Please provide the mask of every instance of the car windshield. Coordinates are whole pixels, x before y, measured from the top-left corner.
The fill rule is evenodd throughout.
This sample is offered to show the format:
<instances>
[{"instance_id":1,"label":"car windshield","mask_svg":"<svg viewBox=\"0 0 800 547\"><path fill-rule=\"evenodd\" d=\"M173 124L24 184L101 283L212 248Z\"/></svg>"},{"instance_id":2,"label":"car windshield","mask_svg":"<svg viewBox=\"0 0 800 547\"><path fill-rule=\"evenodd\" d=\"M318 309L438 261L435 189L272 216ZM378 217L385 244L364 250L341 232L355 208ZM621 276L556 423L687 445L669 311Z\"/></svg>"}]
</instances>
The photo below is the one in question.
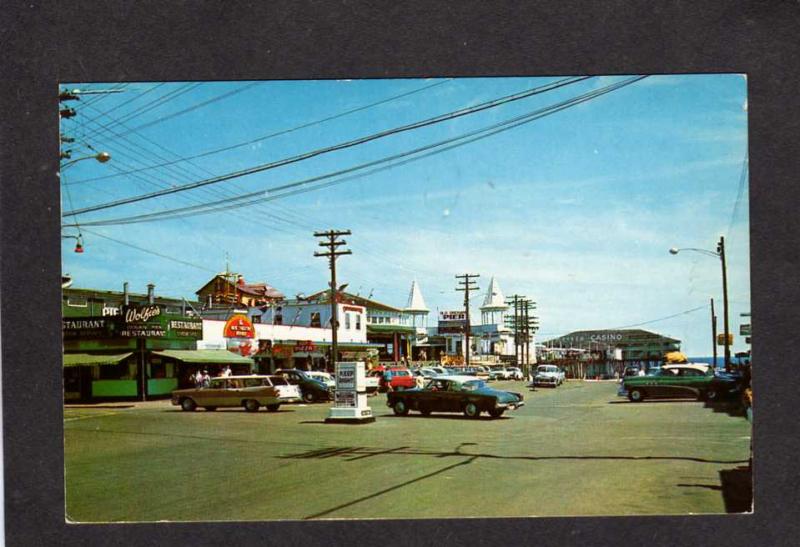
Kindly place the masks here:
<instances>
[{"instance_id":1,"label":"car windshield","mask_svg":"<svg viewBox=\"0 0 800 547\"><path fill-rule=\"evenodd\" d=\"M542 366L538 367L538 372L547 373L555 372L557 371L557 367L553 366Z\"/></svg>"},{"instance_id":2,"label":"car windshield","mask_svg":"<svg viewBox=\"0 0 800 547\"><path fill-rule=\"evenodd\" d=\"M468 381L463 383L461 387L462 391L474 391L482 388L487 386L483 380L474 380Z\"/></svg>"}]
</instances>

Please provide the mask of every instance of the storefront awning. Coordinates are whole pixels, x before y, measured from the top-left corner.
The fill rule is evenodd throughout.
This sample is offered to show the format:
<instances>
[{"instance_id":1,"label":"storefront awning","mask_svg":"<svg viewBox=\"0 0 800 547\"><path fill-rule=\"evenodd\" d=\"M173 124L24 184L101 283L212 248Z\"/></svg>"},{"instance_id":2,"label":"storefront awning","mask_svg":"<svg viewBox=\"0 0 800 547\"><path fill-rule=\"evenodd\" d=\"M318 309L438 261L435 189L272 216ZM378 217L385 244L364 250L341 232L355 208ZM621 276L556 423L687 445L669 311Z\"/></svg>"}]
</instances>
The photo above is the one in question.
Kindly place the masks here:
<instances>
[{"instance_id":1,"label":"storefront awning","mask_svg":"<svg viewBox=\"0 0 800 547\"><path fill-rule=\"evenodd\" d=\"M253 364L253 359L225 350L215 350L207 349L205 350L168 350L152 351L153 355L173 358L187 363L228 364Z\"/></svg>"},{"instance_id":2,"label":"storefront awning","mask_svg":"<svg viewBox=\"0 0 800 547\"><path fill-rule=\"evenodd\" d=\"M80 366L114 365L133 354L131 352L119 354L104 354L69 353L63 355L63 367Z\"/></svg>"}]
</instances>

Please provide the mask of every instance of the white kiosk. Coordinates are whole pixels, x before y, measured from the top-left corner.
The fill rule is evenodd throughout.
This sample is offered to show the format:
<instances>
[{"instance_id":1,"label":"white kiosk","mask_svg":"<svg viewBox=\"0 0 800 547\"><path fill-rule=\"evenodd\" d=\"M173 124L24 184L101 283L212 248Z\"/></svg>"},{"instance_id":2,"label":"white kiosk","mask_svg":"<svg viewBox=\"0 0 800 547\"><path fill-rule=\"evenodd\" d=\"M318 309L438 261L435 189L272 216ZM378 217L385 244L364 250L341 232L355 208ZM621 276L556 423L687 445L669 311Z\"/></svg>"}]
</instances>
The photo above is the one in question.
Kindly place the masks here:
<instances>
[{"instance_id":1,"label":"white kiosk","mask_svg":"<svg viewBox=\"0 0 800 547\"><path fill-rule=\"evenodd\" d=\"M365 362L338 362L335 367L336 383L334 398L334 406L330 408L329 414L325 421L327 423L345 423L358 424L374 422L375 418L367 402L365 367Z\"/></svg>"}]
</instances>

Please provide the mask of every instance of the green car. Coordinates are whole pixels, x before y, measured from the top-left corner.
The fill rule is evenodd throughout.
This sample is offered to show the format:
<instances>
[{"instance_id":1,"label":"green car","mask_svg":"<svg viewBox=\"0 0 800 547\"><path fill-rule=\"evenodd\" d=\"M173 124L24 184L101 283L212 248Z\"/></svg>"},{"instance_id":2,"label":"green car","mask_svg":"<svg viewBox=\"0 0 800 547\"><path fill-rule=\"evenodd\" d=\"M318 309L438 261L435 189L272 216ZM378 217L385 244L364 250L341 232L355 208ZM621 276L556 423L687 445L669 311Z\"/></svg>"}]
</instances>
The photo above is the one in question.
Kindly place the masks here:
<instances>
[{"instance_id":1,"label":"green car","mask_svg":"<svg viewBox=\"0 0 800 547\"><path fill-rule=\"evenodd\" d=\"M387 405L399 416L406 416L410 410L418 411L426 417L433 412L463 412L467 417L478 418L482 412L488 412L492 418L499 418L507 410L514 410L524 405L523 396L518 393L497 390L489 388L484 380L473 376L454 375L437 377L429 380L424 387L407 390L390 392L387 397Z\"/></svg>"},{"instance_id":2,"label":"green car","mask_svg":"<svg viewBox=\"0 0 800 547\"><path fill-rule=\"evenodd\" d=\"M704 365L686 364L684 365L666 365L653 375L624 377L621 394L627 394L628 399L633 402L640 402L648 398L667 398L688 397L699 399L714 400L737 392L739 387L737 380L723 373L715 373L714 369Z\"/></svg>"}]
</instances>

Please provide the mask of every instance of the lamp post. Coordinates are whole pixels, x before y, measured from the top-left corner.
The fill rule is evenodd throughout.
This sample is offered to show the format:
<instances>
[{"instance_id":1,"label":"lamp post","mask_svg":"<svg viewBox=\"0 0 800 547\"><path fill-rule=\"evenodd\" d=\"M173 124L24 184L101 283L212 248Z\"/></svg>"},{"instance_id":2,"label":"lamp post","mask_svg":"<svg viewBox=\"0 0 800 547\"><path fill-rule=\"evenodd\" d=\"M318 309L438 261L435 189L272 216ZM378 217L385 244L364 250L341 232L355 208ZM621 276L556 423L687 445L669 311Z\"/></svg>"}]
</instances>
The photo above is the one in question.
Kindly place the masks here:
<instances>
[{"instance_id":1,"label":"lamp post","mask_svg":"<svg viewBox=\"0 0 800 547\"><path fill-rule=\"evenodd\" d=\"M724 236L720 236L717 246L716 252L704 249L694 248L672 248L668 251L675 256L681 251L693 251L710 256L716 257L720 259L722 272L723 298L724 352L725 370L730 371L731 364L730 357L730 348L729 339L730 335L727 287L727 277L725 247L725 243Z\"/></svg>"}]
</instances>

